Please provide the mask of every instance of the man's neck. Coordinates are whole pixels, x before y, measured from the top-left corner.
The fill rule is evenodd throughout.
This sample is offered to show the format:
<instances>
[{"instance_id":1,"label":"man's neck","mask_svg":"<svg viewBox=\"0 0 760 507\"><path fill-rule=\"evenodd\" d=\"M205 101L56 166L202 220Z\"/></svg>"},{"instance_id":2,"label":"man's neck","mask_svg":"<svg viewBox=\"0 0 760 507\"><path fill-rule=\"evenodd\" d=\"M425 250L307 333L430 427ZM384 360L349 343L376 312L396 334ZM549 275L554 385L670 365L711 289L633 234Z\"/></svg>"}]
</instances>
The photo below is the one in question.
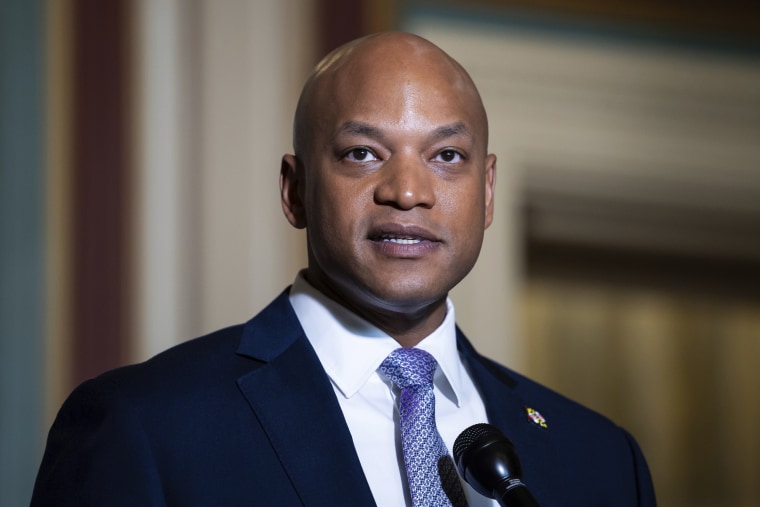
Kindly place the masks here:
<instances>
[{"instance_id":1,"label":"man's neck","mask_svg":"<svg viewBox=\"0 0 760 507\"><path fill-rule=\"evenodd\" d=\"M324 283L320 280L313 280L305 271L304 276L311 285L328 297L375 326L393 338L403 347L413 347L438 328L445 319L447 310L446 296L431 303L408 306L395 305L379 300L376 305L359 305L355 303L362 298L352 298L344 297L329 285Z\"/></svg>"},{"instance_id":2,"label":"man's neck","mask_svg":"<svg viewBox=\"0 0 760 507\"><path fill-rule=\"evenodd\" d=\"M445 299L425 308L424 314L417 315L395 312L373 312L371 316L360 313L358 314L385 332L399 343L403 347L414 347L439 327L445 318L447 309Z\"/></svg>"}]
</instances>

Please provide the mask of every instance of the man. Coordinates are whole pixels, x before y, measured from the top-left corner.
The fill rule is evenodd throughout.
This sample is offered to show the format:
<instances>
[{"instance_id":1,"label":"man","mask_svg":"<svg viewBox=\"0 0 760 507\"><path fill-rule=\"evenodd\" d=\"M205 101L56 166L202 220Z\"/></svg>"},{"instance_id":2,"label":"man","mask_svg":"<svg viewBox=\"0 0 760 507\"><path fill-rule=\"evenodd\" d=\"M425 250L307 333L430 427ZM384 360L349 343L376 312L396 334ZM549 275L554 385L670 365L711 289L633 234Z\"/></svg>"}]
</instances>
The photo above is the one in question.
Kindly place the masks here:
<instances>
[{"instance_id":1,"label":"man","mask_svg":"<svg viewBox=\"0 0 760 507\"><path fill-rule=\"evenodd\" d=\"M411 34L385 33L351 42L324 58L307 81L297 107L294 129L294 155L283 156L280 181L283 210L290 224L307 231L308 265L291 287L251 321L175 347L145 363L112 371L80 386L65 403L52 429L34 493L33 505L410 505L414 495L399 426L404 410L398 403L401 391L385 366L385 358L399 348L427 351L434 359L435 423L448 451L459 433L474 423L489 421L510 437L521 457L524 481L543 506L655 506L653 489L644 458L630 435L604 418L477 354L456 326L448 293L470 270L478 257L485 229L492 221L496 158L487 152L487 120L478 92L466 72L436 46ZM496 505L464 485L469 506ZM422 499L414 505L439 505Z\"/></svg>"}]
</instances>

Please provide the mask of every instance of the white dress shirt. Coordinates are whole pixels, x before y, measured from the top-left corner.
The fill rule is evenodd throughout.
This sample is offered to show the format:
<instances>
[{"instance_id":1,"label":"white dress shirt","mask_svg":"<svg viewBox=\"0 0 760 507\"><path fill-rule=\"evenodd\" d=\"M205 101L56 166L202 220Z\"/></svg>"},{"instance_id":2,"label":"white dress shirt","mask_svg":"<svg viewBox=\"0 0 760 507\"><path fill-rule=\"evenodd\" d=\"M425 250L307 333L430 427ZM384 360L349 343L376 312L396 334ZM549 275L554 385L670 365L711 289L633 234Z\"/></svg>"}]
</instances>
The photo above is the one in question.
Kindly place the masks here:
<instances>
[{"instance_id":1,"label":"white dress shirt","mask_svg":"<svg viewBox=\"0 0 760 507\"><path fill-rule=\"evenodd\" d=\"M376 503L381 507L410 506L411 502L403 470L404 464L397 422L398 418L396 399L399 390L376 370L388 354L400 346L393 338L315 289L299 273L290 291L290 301L303 328L331 381L353 439L355 448ZM443 323L417 345L434 356L439 365L434 378L434 390L436 402L436 425L450 452L455 440L462 430L475 423L487 422L484 404L459 355L456 345L455 317L453 304L447 299L447 313ZM497 503L478 494L462 481L470 507L496 507Z\"/></svg>"}]
</instances>

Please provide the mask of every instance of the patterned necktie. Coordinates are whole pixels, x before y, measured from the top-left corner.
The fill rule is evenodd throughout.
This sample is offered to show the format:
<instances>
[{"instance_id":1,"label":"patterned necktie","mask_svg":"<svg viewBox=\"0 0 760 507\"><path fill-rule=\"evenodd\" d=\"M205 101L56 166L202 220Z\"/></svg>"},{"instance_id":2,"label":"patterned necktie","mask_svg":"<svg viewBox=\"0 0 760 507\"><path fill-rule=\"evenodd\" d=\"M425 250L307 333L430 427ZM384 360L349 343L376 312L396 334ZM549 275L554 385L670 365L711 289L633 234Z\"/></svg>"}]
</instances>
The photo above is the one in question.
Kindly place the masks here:
<instances>
[{"instance_id":1,"label":"patterned necktie","mask_svg":"<svg viewBox=\"0 0 760 507\"><path fill-rule=\"evenodd\" d=\"M413 507L441 507L446 506L463 507L467 504L461 484L453 462L435 424L435 401L433 389L433 378L438 362L428 353L418 348L400 348L393 351L382 363L378 369L400 389L399 406L402 448Z\"/></svg>"}]
</instances>

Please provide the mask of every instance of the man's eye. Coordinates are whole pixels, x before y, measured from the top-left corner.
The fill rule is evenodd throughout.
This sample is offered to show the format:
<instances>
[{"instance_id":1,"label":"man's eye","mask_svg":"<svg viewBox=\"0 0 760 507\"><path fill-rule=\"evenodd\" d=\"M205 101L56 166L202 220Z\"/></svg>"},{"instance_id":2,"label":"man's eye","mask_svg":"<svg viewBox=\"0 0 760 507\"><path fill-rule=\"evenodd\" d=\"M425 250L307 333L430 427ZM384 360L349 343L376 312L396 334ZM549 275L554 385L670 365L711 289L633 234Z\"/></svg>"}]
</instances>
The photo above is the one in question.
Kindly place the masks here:
<instances>
[{"instance_id":1,"label":"man's eye","mask_svg":"<svg viewBox=\"0 0 760 507\"><path fill-rule=\"evenodd\" d=\"M346 153L345 158L351 161L364 162L377 160L377 158L369 149L365 148L354 148Z\"/></svg>"},{"instance_id":2,"label":"man's eye","mask_svg":"<svg viewBox=\"0 0 760 507\"><path fill-rule=\"evenodd\" d=\"M455 163L461 161L462 155L458 152L454 150L442 150L433 160L449 163Z\"/></svg>"}]
</instances>

